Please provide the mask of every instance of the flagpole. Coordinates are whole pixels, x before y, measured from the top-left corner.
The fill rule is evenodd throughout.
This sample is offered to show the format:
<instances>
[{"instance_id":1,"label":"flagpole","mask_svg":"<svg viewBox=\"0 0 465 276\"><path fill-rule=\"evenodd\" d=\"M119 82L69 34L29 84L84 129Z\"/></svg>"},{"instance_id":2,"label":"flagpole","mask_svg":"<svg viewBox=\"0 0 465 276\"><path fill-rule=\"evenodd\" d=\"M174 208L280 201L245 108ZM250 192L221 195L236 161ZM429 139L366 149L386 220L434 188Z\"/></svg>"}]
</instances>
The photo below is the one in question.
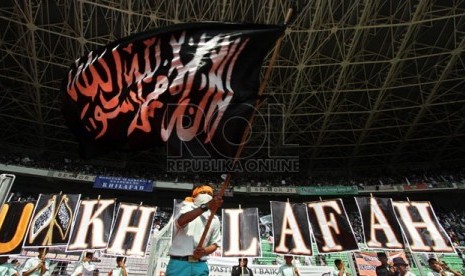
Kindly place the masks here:
<instances>
[{"instance_id":1,"label":"flagpole","mask_svg":"<svg viewBox=\"0 0 465 276\"><path fill-rule=\"evenodd\" d=\"M245 141L250 131L250 126L255 118L255 111L258 107L260 103L260 96L262 96L268 84L274 64L280 51L280 48L285 35L284 32L278 39L275 46L270 62L265 72L264 78L260 85L257 99L255 102L254 109L249 119L244 132L242 136L241 142L233 160L233 165L238 161L243 150L245 145ZM199 242L196 248L202 248L212 221L217 211L217 207L211 210L210 215L204 229L203 233ZM222 198L226 189L229 185L231 177L231 173L229 171L224 181L218 194ZM293 9L289 8L286 15L284 24L287 25L293 13Z\"/></svg>"},{"instance_id":2,"label":"flagpole","mask_svg":"<svg viewBox=\"0 0 465 276\"><path fill-rule=\"evenodd\" d=\"M53 199L53 203L57 208L57 209L53 214L53 220L51 221L49 226L47 230L47 233L42 243L42 245L51 245L53 240L53 228L56 223L56 217L59 211L59 208L58 208L61 202L57 204L56 201L57 201L56 196L57 195L53 195L54 201ZM61 193L60 191L60 197L61 195L62 191Z\"/></svg>"}]
</instances>

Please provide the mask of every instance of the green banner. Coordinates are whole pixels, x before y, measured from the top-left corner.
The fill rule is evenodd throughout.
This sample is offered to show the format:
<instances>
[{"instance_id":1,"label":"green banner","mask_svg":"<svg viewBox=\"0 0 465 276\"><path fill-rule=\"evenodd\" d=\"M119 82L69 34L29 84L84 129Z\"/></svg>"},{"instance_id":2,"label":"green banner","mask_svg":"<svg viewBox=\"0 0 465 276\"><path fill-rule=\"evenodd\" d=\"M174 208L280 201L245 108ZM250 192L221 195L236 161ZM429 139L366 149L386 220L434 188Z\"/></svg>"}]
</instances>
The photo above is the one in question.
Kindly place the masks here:
<instances>
[{"instance_id":1,"label":"green banner","mask_svg":"<svg viewBox=\"0 0 465 276\"><path fill-rule=\"evenodd\" d=\"M318 186L298 187L297 190L298 194L303 195L354 195L358 194L358 190L357 186L346 186L338 185L336 186Z\"/></svg>"}]
</instances>

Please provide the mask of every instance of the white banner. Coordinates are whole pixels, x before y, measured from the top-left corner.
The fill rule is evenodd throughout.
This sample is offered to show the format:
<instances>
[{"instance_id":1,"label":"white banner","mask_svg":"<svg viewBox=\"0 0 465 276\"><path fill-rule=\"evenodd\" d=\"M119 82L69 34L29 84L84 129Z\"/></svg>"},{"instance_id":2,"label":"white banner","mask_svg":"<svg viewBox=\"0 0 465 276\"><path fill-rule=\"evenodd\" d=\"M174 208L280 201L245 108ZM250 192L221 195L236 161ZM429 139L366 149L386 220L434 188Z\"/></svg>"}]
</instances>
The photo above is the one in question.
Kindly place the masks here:
<instances>
[{"instance_id":1,"label":"white banner","mask_svg":"<svg viewBox=\"0 0 465 276\"><path fill-rule=\"evenodd\" d=\"M209 276L231 276L231 271L233 266L238 264L237 259L225 258L212 258L208 260L208 264L210 271ZM331 267L325 266L298 266L301 275L311 276L314 275L331 275L331 272L335 270ZM264 276L277 275L280 265L253 265L250 261L248 267L252 269L254 276ZM169 258L160 258L158 261L154 276L164 276L168 264Z\"/></svg>"},{"instance_id":2,"label":"white banner","mask_svg":"<svg viewBox=\"0 0 465 276\"><path fill-rule=\"evenodd\" d=\"M64 172L58 171L54 171L52 177L57 178L65 179L70 180L74 180L90 182L95 182L96 176L94 175L90 175L75 173Z\"/></svg>"}]
</instances>

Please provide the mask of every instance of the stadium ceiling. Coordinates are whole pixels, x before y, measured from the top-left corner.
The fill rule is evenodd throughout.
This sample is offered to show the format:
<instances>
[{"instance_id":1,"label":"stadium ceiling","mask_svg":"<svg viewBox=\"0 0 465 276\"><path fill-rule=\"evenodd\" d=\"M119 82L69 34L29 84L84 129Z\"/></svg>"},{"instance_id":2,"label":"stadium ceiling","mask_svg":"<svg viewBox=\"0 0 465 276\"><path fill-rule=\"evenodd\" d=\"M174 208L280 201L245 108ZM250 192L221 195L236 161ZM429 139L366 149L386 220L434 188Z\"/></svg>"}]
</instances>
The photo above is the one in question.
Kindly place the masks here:
<instances>
[{"instance_id":1,"label":"stadium ceiling","mask_svg":"<svg viewBox=\"0 0 465 276\"><path fill-rule=\"evenodd\" d=\"M348 169L373 167L384 168L400 165L461 163L465 158L465 0L358 0L315 0L298 2L299 9L287 32L266 92L268 98L259 111L265 115L265 120L256 120L252 136L245 153L255 151L265 136L263 132L271 133L265 147L271 149L259 151L260 157L299 154L302 171L333 169ZM230 21L278 24L283 22L290 3L282 0L165 0L161 1L143 0L42 0L1 0L0 6L0 143L3 149L19 148L48 155L63 154L77 156L77 142L65 125L61 112L61 82L70 63L86 53L110 42L137 32L183 22L212 21ZM160 162L163 148L134 154L115 154L108 157L117 161L131 161ZM272 114L271 124L267 123L266 114Z\"/></svg>"}]
</instances>

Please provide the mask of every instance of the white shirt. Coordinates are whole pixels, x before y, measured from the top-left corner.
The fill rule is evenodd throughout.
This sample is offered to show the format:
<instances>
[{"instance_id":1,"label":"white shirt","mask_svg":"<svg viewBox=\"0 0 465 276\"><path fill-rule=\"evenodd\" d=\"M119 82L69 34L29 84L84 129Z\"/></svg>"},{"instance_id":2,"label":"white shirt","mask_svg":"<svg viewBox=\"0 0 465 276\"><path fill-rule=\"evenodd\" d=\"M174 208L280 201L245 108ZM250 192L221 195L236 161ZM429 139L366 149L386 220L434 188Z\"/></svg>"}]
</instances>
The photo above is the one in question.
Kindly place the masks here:
<instances>
[{"instance_id":1,"label":"white shirt","mask_svg":"<svg viewBox=\"0 0 465 276\"><path fill-rule=\"evenodd\" d=\"M183 227L178 227L177 222L178 219L181 215L197 208L193 203L188 202L184 202L179 213L174 220L172 243L169 253L169 255L176 256L188 256L192 255L199 242L210 214L210 211L207 211ZM215 243L218 247L221 243L220 222L217 216L214 216L203 245L205 247ZM203 260L207 259L205 255L202 259Z\"/></svg>"},{"instance_id":2,"label":"white shirt","mask_svg":"<svg viewBox=\"0 0 465 276\"><path fill-rule=\"evenodd\" d=\"M295 269L295 267L293 266L289 266L285 264L279 268L278 275L283 276L295 276L296 274L294 273Z\"/></svg>"},{"instance_id":3,"label":"white shirt","mask_svg":"<svg viewBox=\"0 0 465 276\"><path fill-rule=\"evenodd\" d=\"M304 258L304 262L306 266L311 266L312 264L311 258L309 256L305 256Z\"/></svg>"},{"instance_id":4,"label":"white shirt","mask_svg":"<svg viewBox=\"0 0 465 276\"><path fill-rule=\"evenodd\" d=\"M13 264L9 263L2 263L4 264L0 264L0 275L9 276L13 275L18 272Z\"/></svg>"},{"instance_id":5,"label":"white shirt","mask_svg":"<svg viewBox=\"0 0 465 276\"><path fill-rule=\"evenodd\" d=\"M83 262L80 262L75 268L71 276L75 276L80 274L81 272L83 276L93 276L93 273L95 269L95 265L87 261Z\"/></svg>"},{"instance_id":6,"label":"white shirt","mask_svg":"<svg viewBox=\"0 0 465 276\"><path fill-rule=\"evenodd\" d=\"M332 276L339 276L339 271L338 270L334 270L332 273ZM345 272L341 275L346 276L346 272Z\"/></svg>"},{"instance_id":7,"label":"white shirt","mask_svg":"<svg viewBox=\"0 0 465 276\"><path fill-rule=\"evenodd\" d=\"M123 269L119 267L116 267L118 268L114 268L111 272L113 273L110 275L115 276L123 276ZM126 273L129 274L129 271L126 267Z\"/></svg>"},{"instance_id":8,"label":"white shirt","mask_svg":"<svg viewBox=\"0 0 465 276\"><path fill-rule=\"evenodd\" d=\"M41 261L42 260L37 257L33 257L33 258L28 259L25 263L21 271L21 274L30 270L36 267ZM40 271L40 269L38 269L34 271L29 275L38 276L42 275ZM49 262L47 259L45 262L45 268L47 272L49 269Z\"/></svg>"}]
</instances>

